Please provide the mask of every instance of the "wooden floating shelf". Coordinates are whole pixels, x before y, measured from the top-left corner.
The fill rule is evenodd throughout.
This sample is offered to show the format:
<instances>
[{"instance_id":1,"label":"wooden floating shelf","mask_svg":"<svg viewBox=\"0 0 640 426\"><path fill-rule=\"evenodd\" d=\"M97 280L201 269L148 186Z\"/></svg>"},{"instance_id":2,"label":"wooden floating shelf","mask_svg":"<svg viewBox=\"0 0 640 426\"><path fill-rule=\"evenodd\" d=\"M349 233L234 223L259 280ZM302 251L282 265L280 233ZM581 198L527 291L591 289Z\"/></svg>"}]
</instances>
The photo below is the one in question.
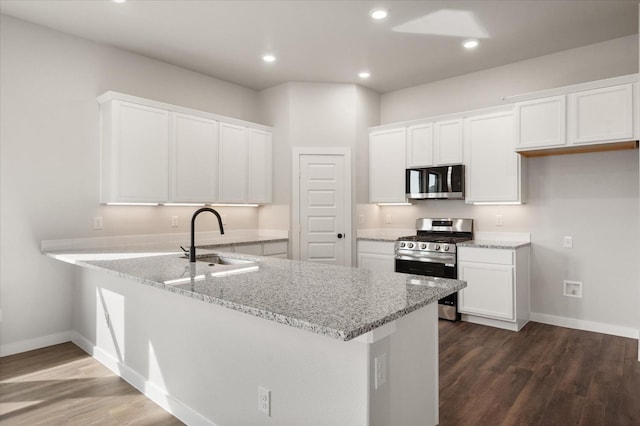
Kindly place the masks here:
<instances>
[{"instance_id":1,"label":"wooden floating shelf","mask_svg":"<svg viewBox=\"0 0 640 426\"><path fill-rule=\"evenodd\" d=\"M516 152L525 157L536 157L586 153L613 151L636 149L638 148L638 141L628 141L626 142L582 146L565 147L525 151Z\"/></svg>"}]
</instances>

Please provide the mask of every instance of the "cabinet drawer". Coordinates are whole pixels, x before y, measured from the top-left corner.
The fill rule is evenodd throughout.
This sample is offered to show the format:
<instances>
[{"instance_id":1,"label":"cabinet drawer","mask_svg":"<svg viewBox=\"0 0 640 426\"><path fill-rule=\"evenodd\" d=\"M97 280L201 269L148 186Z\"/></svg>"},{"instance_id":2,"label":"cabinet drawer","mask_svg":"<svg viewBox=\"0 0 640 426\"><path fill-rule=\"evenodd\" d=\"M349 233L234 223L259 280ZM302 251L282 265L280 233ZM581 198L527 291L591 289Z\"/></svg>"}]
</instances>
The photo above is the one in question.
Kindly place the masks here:
<instances>
[{"instance_id":1,"label":"cabinet drawer","mask_svg":"<svg viewBox=\"0 0 640 426\"><path fill-rule=\"evenodd\" d=\"M485 248L465 247L458 247L458 262L473 262L495 264L513 265L514 251L510 250Z\"/></svg>"},{"instance_id":2,"label":"cabinet drawer","mask_svg":"<svg viewBox=\"0 0 640 426\"><path fill-rule=\"evenodd\" d=\"M358 252L374 253L379 254L394 255L394 242L376 241L364 241L360 240L362 241L358 241Z\"/></svg>"},{"instance_id":3,"label":"cabinet drawer","mask_svg":"<svg viewBox=\"0 0 640 426\"><path fill-rule=\"evenodd\" d=\"M283 241L284 242L278 242L264 243L263 254L266 256L270 256L278 254L287 254L287 242Z\"/></svg>"}]
</instances>

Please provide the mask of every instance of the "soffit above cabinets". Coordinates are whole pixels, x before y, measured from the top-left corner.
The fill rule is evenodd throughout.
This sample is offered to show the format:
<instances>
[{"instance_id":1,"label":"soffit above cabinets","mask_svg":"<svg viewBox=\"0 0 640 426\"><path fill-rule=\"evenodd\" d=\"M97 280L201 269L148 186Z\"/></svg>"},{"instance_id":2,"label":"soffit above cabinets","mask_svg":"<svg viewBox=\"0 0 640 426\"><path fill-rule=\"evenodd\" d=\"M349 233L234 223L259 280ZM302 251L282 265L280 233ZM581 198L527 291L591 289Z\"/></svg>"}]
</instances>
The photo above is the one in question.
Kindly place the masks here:
<instances>
[{"instance_id":1,"label":"soffit above cabinets","mask_svg":"<svg viewBox=\"0 0 640 426\"><path fill-rule=\"evenodd\" d=\"M383 93L638 33L638 0L562 1L370 1L131 1L120 4L111 1L3 0L0 4L0 13L163 61L260 91L290 81L357 83ZM386 20L373 22L369 16L370 10L383 5L390 10ZM481 44L474 50L463 49L462 42L469 38L477 38ZM277 59L272 63L263 63L262 56L267 53L274 54ZM370 71L371 77L362 81L357 74L362 71Z\"/></svg>"}]
</instances>

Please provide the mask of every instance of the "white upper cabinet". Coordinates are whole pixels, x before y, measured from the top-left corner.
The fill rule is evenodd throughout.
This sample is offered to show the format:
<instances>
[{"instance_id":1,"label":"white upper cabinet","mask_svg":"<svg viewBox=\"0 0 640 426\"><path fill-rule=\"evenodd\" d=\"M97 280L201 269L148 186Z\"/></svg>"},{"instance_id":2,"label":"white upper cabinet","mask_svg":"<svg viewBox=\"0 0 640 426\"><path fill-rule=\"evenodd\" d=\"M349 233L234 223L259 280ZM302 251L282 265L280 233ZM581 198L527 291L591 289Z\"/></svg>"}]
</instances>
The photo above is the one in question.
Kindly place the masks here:
<instances>
[{"instance_id":1,"label":"white upper cabinet","mask_svg":"<svg viewBox=\"0 0 640 426\"><path fill-rule=\"evenodd\" d=\"M434 128L434 165L440 165L459 164L463 162L463 123L462 119L454 119L456 120L440 121L435 123Z\"/></svg>"},{"instance_id":2,"label":"white upper cabinet","mask_svg":"<svg viewBox=\"0 0 640 426\"><path fill-rule=\"evenodd\" d=\"M581 144L605 142L627 141L633 139L633 84L628 84L614 86L578 92L569 95L569 130L570 144Z\"/></svg>"},{"instance_id":3,"label":"white upper cabinet","mask_svg":"<svg viewBox=\"0 0 640 426\"><path fill-rule=\"evenodd\" d=\"M184 114L172 113L172 136L171 141L172 151L172 202L210 202L218 199L218 174L216 165L218 164L218 122L211 120Z\"/></svg>"},{"instance_id":4,"label":"white upper cabinet","mask_svg":"<svg viewBox=\"0 0 640 426\"><path fill-rule=\"evenodd\" d=\"M433 124L431 123L413 126L412 126L407 129L407 167L419 167L432 166L434 162Z\"/></svg>"},{"instance_id":5,"label":"white upper cabinet","mask_svg":"<svg viewBox=\"0 0 640 426\"><path fill-rule=\"evenodd\" d=\"M406 202L405 187L406 152L406 128L375 131L369 134L369 202L374 203L399 202Z\"/></svg>"},{"instance_id":6,"label":"white upper cabinet","mask_svg":"<svg viewBox=\"0 0 640 426\"><path fill-rule=\"evenodd\" d=\"M100 199L102 203L252 203L261 204L271 202L273 177L272 160L272 135L269 127L208 113L114 92L106 92L98 98L101 114L101 194Z\"/></svg>"},{"instance_id":7,"label":"white upper cabinet","mask_svg":"<svg viewBox=\"0 0 640 426\"><path fill-rule=\"evenodd\" d=\"M272 202L272 191L273 171L272 166L273 162L272 155L272 133L254 129L249 129L249 147L248 152L249 158L248 181L248 203L264 204Z\"/></svg>"},{"instance_id":8,"label":"white upper cabinet","mask_svg":"<svg viewBox=\"0 0 640 426\"><path fill-rule=\"evenodd\" d=\"M101 105L101 125L102 129L101 146L102 175L101 180L101 202L163 202L169 200L169 111L117 100L113 100Z\"/></svg>"},{"instance_id":9,"label":"white upper cabinet","mask_svg":"<svg viewBox=\"0 0 640 426\"><path fill-rule=\"evenodd\" d=\"M515 104L516 123L516 146L519 148L543 148L564 146L566 143L566 97L563 95L531 100L523 102L519 102Z\"/></svg>"},{"instance_id":10,"label":"white upper cabinet","mask_svg":"<svg viewBox=\"0 0 640 426\"><path fill-rule=\"evenodd\" d=\"M465 122L466 182L466 202L523 202L522 190L521 157L513 151L515 147L513 130L514 122L513 114L511 110L468 117Z\"/></svg>"},{"instance_id":11,"label":"white upper cabinet","mask_svg":"<svg viewBox=\"0 0 640 426\"><path fill-rule=\"evenodd\" d=\"M246 203L248 196L248 165L249 133L246 127L225 123L220 123L219 128L219 197L219 201L223 203Z\"/></svg>"}]
</instances>

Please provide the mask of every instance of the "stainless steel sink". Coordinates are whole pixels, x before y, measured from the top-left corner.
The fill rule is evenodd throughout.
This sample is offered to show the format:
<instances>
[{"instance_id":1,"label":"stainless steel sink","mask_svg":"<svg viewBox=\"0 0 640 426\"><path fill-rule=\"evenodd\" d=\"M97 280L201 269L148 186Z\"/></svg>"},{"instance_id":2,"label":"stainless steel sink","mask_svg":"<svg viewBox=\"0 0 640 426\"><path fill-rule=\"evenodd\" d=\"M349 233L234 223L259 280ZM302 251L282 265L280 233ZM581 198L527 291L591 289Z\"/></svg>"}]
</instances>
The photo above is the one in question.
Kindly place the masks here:
<instances>
[{"instance_id":1,"label":"stainless steel sink","mask_svg":"<svg viewBox=\"0 0 640 426\"><path fill-rule=\"evenodd\" d=\"M196 262L202 262L207 263L211 266L224 265L244 265L257 264L254 262L249 260L236 258L224 257L217 254L207 254L205 255L200 255L196 257Z\"/></svg>"},{"instance_id":2,"label":"stainless steel sink","mask_svg":"<svg viewBox=\"0 0 640 426\"><path fill-rule=\"evenodd\" d=\"M164 281L165 284L174 285L191 283L205 280L211 277L220 277L256 271L259 269L258 263L250 260L221 256L215 253L199 255L196 258L196 262L191 265L202 264L206 264L208 267L206 272L200 268L195 269L192 265L190 276L182 276L178 278ZM188 255L183 258L189 260Z\"/></svg>"}]
</instances>

